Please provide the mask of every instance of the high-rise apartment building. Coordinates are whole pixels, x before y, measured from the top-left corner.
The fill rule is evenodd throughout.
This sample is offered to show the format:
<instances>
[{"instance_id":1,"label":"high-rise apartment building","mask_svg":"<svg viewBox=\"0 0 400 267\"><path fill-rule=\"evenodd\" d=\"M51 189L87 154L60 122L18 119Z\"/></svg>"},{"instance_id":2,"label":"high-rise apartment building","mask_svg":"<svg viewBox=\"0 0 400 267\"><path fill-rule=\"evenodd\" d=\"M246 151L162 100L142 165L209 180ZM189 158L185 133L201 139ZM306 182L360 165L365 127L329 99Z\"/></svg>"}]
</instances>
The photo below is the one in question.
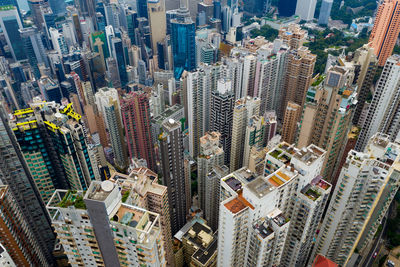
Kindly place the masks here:
<instances>
[{"instance_id":1,"label":"high-rise apartment building","mask_svg":"<svg viewBox=\"0 0 400 267\"><path fill-rule=\"evenodd\" d=\"M140 207L159 214L160 216L160 223L164 249L166 253L166 259L169 265L174 265L174 259L172 247L171 227L170 220L170 214L168 196L168 191L167 187L159 184L158 177L156 173L145 167L141 167L137 168L134 168L128 176L120 173L114 173L110 179L112 181L118 184L122 189L122 200L124 203Z\"/></svg>"},{"instance_id":2,"label":"high-rise apartment building","mask_svg":"<svg viewBox=\"0 0 400 267\"><path fill-rule=\"evenodd\" d=\"M302 46L294 50L290 51L287 57L287 67L284 86L283 90L284 98L281 108L284 111L288 102L291 101L303 107L307 91L312 82L314 67L316 60L316 55L312 54L306 47Z\"/></svg>"},{"instance_id":3,"label":"high-rise apartment building","mask_svg":"<svg viewBox=\"0 0 400 267\"><path fill-rule=\"evenodd\" d=\"M314 15L317 2L316 0L297 0L296 9L295 14L300 17L300 19L308 21L314 19Z\"/></svg>"},{"instance_id":4,"label":"high-rise apartment building","mask_svg":"<svg viewBox=\"0 0 400 267\"><path fill-rule=\"evenodd\" d=\"M358 152L351 150L343 167L329 206L323 223L319 233L311 259L314 259L316 253L321 254L341 265L345 266L354 252L361 253L367 252L369 246L399 187L399 176L400 171L398 167L400 147L397 143L390 143L389 136L377 132L370 140L364 152Z\"/></svg>"},{"instance_id":5,"label":"high-rise apartment building","mask_svg":"<svg viewBox=\"0 0 400 267\"><path fill-rule=\"evenodd\" d=\"M359 151L363 151L368 141L375 133L380 132L388 134L393 141L397 137L400 127L399 113L398 106L400 100L400 96L398 88L400 79L400 55L392 55L386 62L381 75L378 81L364 122L361 128L360 134L356 145L355 150Z\"/></svg>"},{"instance_id":6,"label":"high-rise apartment building","mask_svg":"<svg viewBox=\"0 0 400 267\"><path fill-rule=\"evenodd\" d=\"M211 99L210 122L210 131L217 132L221 133L220 140L220 144L221 144L225 154L224 164L229 165L230 160L230 156L232 136L232 125L233 115L234 97L234 93L232 89L232 84L230 80L218 80L218 84L217 89L211 92Z\"/></svg>"},{"instance_id":7,"label":"high-rise apartment building","mask_svg":"<svg viewBox=\"0 0 400 267\"><path fill-rule=\"evenodd\" d=\"M324 163L324 168L322 175L326 180L331 181L336 164L347 139L347 134L351 127L351 120L354 107L356 103L356 94L355 87L351 85L353 83L347 79L352 76L352 72L344 67L335 66L329 69L326 78L321 79L315 83L309 90L307 102L304 106L300 121L300 127L297 142L298 147L303 147L312 143L324 148L327 152L327 156Z\"/></svg>"},{"instance_id":8,"label":"high-rise apartment building","mask_svg":"<svg viewBox=\"0 0 400 267\"><path fill-rule=\"evenodd\" d=\"M264 137L265 131L265 121L263 116L254 115L249 118L248 119L248 123L245 130L244 148L243 161L242 166L248 166L250 157L250 152L253 147L258 148L262 148L263 146Z\"/></svg>"},{"instance_id":9,"label":"high-rise apartment building","mask_svg":"<svg viewBox=\"0 0 400 267\"><path fill-rule=\"evenodd\" d=\"M171 20L171 42L173 58L174 74L175 78L178 79L182 76L181 75L184 70L191 71L196 68L196 58L195 35L195 24L190 16L189 12L188 7L181 6L177 11L176 18Z\"/></svg>"},{"instance_id":10,"label":"high-rise apartment building","mask_svg":"<svg viewBox=\"0 0 400 267\"><path fill-rule=\"evenodd\" d=\"M265 171L259 176L244 167L226 176L221 179L218 239L218 266L280 266L290 225L297 216L293 212L295 205L292 200L301 194L301 190L318 178L326 152L313 144L303 149L298 149L293 146L283 142L276 146L265 157Z\"/></svg>"},{"instance_id":11,"label":"high-rise apartment building","mask_svg":"<svg viewBox=\"0 0 400 267\"><path fill-rule=\"evenodd\" d=\"M0 151L2 155L0 162L0 183L7 186L7 192L3 195L6 200L11 194L13 198L12 205L22 213L22 218L28 226L25 229L29 228L31 232L31 238L36 240L41 251L47 262L52 263L52 252L55 239L46 210L40 196L40 193L36 187L19 147L12 130L9 125L8 118L4 111L3 107L0 105L0 134ZM5 241L0 241L3 245Z\"/></svg>"},{"instance_id":12,"label":"high-rise apartment building","mask_svg":"<svg viewBox=\"0 0 400 267\"><path fill-rule=\"evenodd\" d=\"M65 106L51 102L46 102L38 101L30 104L30 108L22 110L16 110L13 114L13 119L9 122L29 169L30 173L44 203L47 203L54 192L56 188L66 189L69 188L76 190L87 190L91 181L100 178L95 176L93 168L97 167L90 160L86 138L86 134L81 119L81 115L74 112L71 103Z\"/></svg>"},{"instance_id":13,"label":"high-rise apartment building","mask_svg":"<svg viewBox=\"0 0 400 267\"><path fill-rule=\"evenodd\" d=\"M384 0L379 7L375 19L374 26L371 33L369 41L374 49L375 54L378 59L378 65L383 67L386 63L387 58L391 55L400 31L400 0Z\"/></svg>"},{"instance_id":14,"label":"high-rise apartment building","mask_svg":"<svg viewBox=\"0 0 400 267\"><path fill-rule=\"evenodd\" d=\"M290 225L288 235L286 241L281 264L285 266L307 266L308 257L311 252L316 232L320 222L331 191L332 186L319 176L312 180L310 184L306 185L295 198L295 205L294 207L292 221L295 222Z\"/></svg>"},{"instance_id":15,"label":"high-rise apartment building","mask_svg":"<svg viewBox=\"0 0 400 267\"><path fill-rule=\"evenodd\" d=\"M237 100L234 104L232 128L232 137L230 153L231 153L229 165L231 173L232 172L242 167L244 159L245 140L246 134L246 128L248 124L251 117L259 114L260 102L260 98L251 98L250 96Z\"/></svg>"},{"instance_id":16,"label":"high-rise apartment building","mask_svg":"<svg viewBox=\"0 0 400 267\"><path fill-rule=\"evenodd\" d=\"M185 174L184 159L183 138L181 129L182 127L180 123L172 119L162 124L163 131L158 138L160 147L162 171L162 181L164 185L168 187L168 198L170 202L171 227L173 236L181 228L185 225L188 211L187 195L191 193L187 191L189 182L188 178Z\"/></svg>"},{"instance_id":17,"label":"high-rise apartment building","mask_svg":"<svg viewBox=\"0 0 400 267\"><path fill-rule=\"evenodd\" d=\"M290 24L287 26L281 27L279 30L279 36L278 34L279 39L283 40L284 43L292 49L298 49L304 45L302 44L306 41L307 35L307 31L302 29L299 24Z\"/></svg>"},{"instance_id":18,"label":"high-rise apartment building","mask_svg":"<svg viewBox=\"0 0 400 267\"><path fill-rule=\"evenodd\" d=\"M212 199L207 199L205 194L208 186L207 181L207 176L214 166L223 166L224 162L224 152L220 144L220 139L221 133L217 132L211 132L206 134L200 138L200 151L199 155L197 159L197 166L198 176L197 174L198 182L198 192L200 207L203 210L205 218L209 217L205 212L207 205Z\"/></svg>"},{"instance_id":19,"label":"high-rise apartment building","mask_svg":"<svg viewBox=\"0 0 400 267\"><path fill-rule=\"evenodd\" d=\"M322 0L320 11L318 19L318 24L321 25L328 25L330 15L333 3L333 0Z\"/></svg>"},{"instance_id":20,"label":"high-rise apartment building","mask_svg":"<svg viewBox=\"0 0 400 267\"><path fill-rule=\"evenodd\" d=\"M0 185L0 226L2 230L2 233L0 237L0 242L5 248L10 255L10 256L17 266L51 266L52 262L51 259L46 257L39 244L32 232L29 224L26 220L22 210L18 203L9 189L8 185Z\"/></svg>"},{"instance_id":21,"label":"high-rise apartment building","mask_svg":"<svg viewBox=\"0 0 400 267\"><path fill-rule=\"evenodd\" d=\"M145 159L148 167L154 171L156 167L154 151L154 146L152 136L150 120L150 114L149 95L143 92L131 92L121 99L121 108L122 118L124 123L125 133L128 149L130 159L134 158Z\"/></svg>"},{"instance_id":22,"label":"high-rise apartment building","mask_svg":"<svg viewBox=\"0 0 400 267\"><path fill-rule=\"evenodd\" d=\"M289 101L286 107L284 119L282 129L282 139L286 142L290 144L294 143L295 139L297 133L298 123L300 119L301 111L302 107L299 105L293 102Z\"/></svg>"},{"instance_id":23,"label":"high-rise apartment building","mask_svg":"<svg viewBox=\"0 0 400 267\"><path fill-rule=\"evenodd\" d=\"M57 190L54 194L47 206L48 211L51 216L53 226L68 258L70 264L74 266L84 265L109 266L124 266L145 264L149 266L164 266L166 263L160 224L160 215L138 206L124 203L122 194L128 191L121 192L118 184L108 181L96 181L91 183L90 187L84 195L82 191Z\"/></svg>"}]
</instances>

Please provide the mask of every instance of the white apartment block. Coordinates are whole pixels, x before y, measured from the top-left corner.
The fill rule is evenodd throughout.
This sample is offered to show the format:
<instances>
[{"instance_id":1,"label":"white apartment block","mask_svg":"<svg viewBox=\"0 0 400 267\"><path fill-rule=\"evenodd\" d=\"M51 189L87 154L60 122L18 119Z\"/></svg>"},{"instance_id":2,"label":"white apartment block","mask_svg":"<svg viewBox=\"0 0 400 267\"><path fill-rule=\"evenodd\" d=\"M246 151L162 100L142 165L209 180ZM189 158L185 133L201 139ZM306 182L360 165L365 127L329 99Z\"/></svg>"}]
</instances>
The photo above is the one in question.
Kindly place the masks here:
<instances>
[{"instance_id":1,"label":"white apartment block","mask_svg":"<svg viewBox=\"0 0 400 267\"><path fill-rule=\"evenodd\" d=\"M394 197L400 185L400 168L399 164L400 148L400 144L390 142L389 136L377 132L370 140L364 152L358 152L351 150L342 169L322 226L319 233L313 253L312 258L318 253L324 255L339 264L343 266L347 264L353 253L363 253L374 236Z\"/></svg>"},{"instance_id":2,"label":"white apartment block","mask_svg":"<svg viewBox=\"0 0 400 267\"><path fill-rule=\"evenodd\" d=\"M123 203L119 186L111 181L98 182L94 180L85 195L80 191L56 190L47 207L54 228L68 258L69 262L72 266L138 266L142 264L148 266L166 266L165 253L161 234L160 215L145 209Z\"/></svg>"}]
</instances>

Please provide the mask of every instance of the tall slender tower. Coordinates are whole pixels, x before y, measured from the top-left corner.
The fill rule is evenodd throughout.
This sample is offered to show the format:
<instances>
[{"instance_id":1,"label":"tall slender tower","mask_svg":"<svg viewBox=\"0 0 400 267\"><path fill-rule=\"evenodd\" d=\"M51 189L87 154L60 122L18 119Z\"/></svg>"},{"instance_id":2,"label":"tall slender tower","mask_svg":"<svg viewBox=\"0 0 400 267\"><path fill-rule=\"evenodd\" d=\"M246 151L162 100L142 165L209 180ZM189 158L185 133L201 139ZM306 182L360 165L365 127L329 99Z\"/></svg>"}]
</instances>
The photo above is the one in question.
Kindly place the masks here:
<instances>
[{"instance_id":1,"label":"tall slender tower","mask_svg":"<svg viewBox=\"0 0 400 267\"><path fill-rule=\"evenodd\" d=\"M301 106L293 102L289 101L286 108L285 113L282 130L282 139L286 142L292 144L295 140L296 133L297 129L297 124L300 118L301 112Z\"/></svg>"},{"instance_id":2,"label":"tall slender tower","mask_svg":"<svg viewBox=\"0 0 400 267\"><path fill-rule=\"evenodd\" d=\"M162 169L162 175L163 184L168 187L168 194L170 202L171 227L173 235L179 231L186 223L186 216L188 212L187 207L187 200L186 196L191 193L186 191L187 187L187 183L184 170L184 159L183 138L181 128L182 127L180 123L172 119L162 124L163 132L159 137Z\"/></svg>"},{"instance_id":3,"label":"tall slender tower","mask_svg":"<svg viewBox=\"0 0 400 267\"><path fill-rule=\"evenodd\" d=\"M121 111L124 124L126 140L127 140L128 150L130 159L134 158L145 159L149 168L154 171L156 167L154 151L154 145L152 142L152 138L150 118L150 111L149 98L147 94L143 92L132 92L125 96L121 101Z\"/></svg>"},{"instance_id":4,"label":"tall slender tower","mask_svg":"<svg viewBox=\"0 0 400 267\"><path fill-rule=\"evenodd\" d=\"M391 55L397 39L400 32L400 0L385 0L379 7L376 16L374 26L371 33L369 41L374 49L375 54L378 58L378 66L384 66L388 57Z\"/></svg>"},{"instance_id":5,"label":"tall slender tower","mask_svg":"<svg viewBox=\"0 0 400 267\"><path fill-rule=\"evenodd\" d=\"M0 133L0 149L2 156L0 159L0 183L8 186L7 190L2 199L10 199L9 195L13 194L12 208L19 209L22 214L20 219L24 221L32 233L32 237L38 244L39 249L46 259L47 263L52 263L52 252L54 247L55 237L51 227L51 223L44 205L41 199L40 194L32 178L27 165L16 140L10 127L2 105L0 103ZM4 244L4 240L1 240L0 243Z\"/></svg>"},{"instance_id":6,"label":"tall slender tower","mask_svg":"<svg viewBox=\"0 0 400 267\"><path fill-rule=\"evenodd\" d=\"M204 212L206 209L206 203L208 202L205 195L206 190L208 186L206 176L211 171L214 166L222 166L224 162L224 152L221 146L219 141L221 134L218 132L210 132L212 133L207 133L202 137L200 139L200 151L199 155L197 159L198 173L198 191L200 207ZM206 219L209 215L205 214Z\"/></svg>"},{"instance_id":7,"label":"tall slender tower","mask_svg":"<svg viewBox=\"0 0 400 267\"><path fill-rule=\"evenodd\" d=\"M157 42L161 42L165 39L166 33L166 25L165 0L158 0L156 1L148 1L147 5L148 13L148 19L151 32L151 42L154 55L158 55Z\"/></svg>"},{"instance_id":8,"label":"tall slender tower","mask_svg":"<svg viewBox=\"0 0 400 267\"><path fill-rule=\"evenodd\" d=\"M233 104L234 102L234 93L232 89L232 85L230 80L218 80L218 89L212 92L211 102L210 123L210 131L220 132L221 134L220 142L222 146L225 153L225 157L224 164L229 166L230 159L230 155L232 135Z\"/></svg>"},{"instance_id":9,"label":"tall slender tower","mask_svg":"<svg viewBox=\"0 0 400 267\"><path fill-rule=\"evenodd\" d=\"M360 253L366 253L378 228L382 221L399 187L399 181L400 173L399 164L400 147L398 143L391 143L388 136L380 133L378 133L370 139L367 147L364 152L358 152L351 150L343 167L324 220L318 235L313 253L310 259L313 259L317 253L324 255L342 266L346 266L351 256L356 250Z\"/></svg>"},{"instance_id":10,"label":"tall slender tower","mask_svg":"<svg viewBox=\"0 0 400 267\"><path fill-rule=\"evenodd\" d=\"M355 150L359 151L363 151L367 143L371 136L378 132L382 132L388 134L393 141L396 138L400 128L400 120L399 116L400 112L399 108L400 98L400 92L398 89L400 85L400 55L393 55L387 59L387 60L381 75L378 81L365 121L361 127L361 131L356 145Z\"/></svg>"}]
</instances>

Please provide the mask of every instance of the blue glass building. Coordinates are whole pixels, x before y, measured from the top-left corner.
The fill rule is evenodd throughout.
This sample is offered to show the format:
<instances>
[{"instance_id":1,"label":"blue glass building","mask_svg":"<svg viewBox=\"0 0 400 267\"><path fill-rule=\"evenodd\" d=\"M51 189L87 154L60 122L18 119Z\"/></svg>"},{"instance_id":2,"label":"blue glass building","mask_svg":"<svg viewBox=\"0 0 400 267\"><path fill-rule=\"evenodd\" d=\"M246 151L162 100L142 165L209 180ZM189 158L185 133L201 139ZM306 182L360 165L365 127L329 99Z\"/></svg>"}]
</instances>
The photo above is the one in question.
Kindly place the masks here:
<instances>
[{"instance_id":1,"label":"blue glass building","mask_svg":"<svg viewBox=\"0 0 400 267\"><path fill-rule=\"evenodd\" d=\"M128 76L126 70L126 66L124 54L124 49L121 38L113 37L111 43L112 41L113 51L113 57L116 61L118 69L118 70L122 88L123 87L128 83Z\"/></svg>"},{"instance_id":2,"label":"blue glass building","mask_svg":"<svg viewBox=\"0 0 400 267\"><path fill-rule=\"evenodd\" d=\"M297 0L279 0L278 8L279 14L280 16L289 17L295 14L296 7L297 3Z\"/></svg>"},{"instance_id":3,"label":"blue glass building","mask_svg":"<svg viewBox=\"0 0 400 267\"><path fill-rule=\"evenodd\" d=\"M10 49L12 55L15 60L21 60L26 59L26 55L24 50L24 46L23 44L18 30L23 27L16 7L11 5L6 6L0 6L0 26L3 30L7 43Z\"/></svg>"},{"instance_id":4,"label":"blue glass building","mask_svg":"<svg viewBox=\"0 0 400 267\"><path fill-rule=\"evenodd\" d=\"M182 8L178 10L177 17L171 21L171 40L173 57L174 71L174 75L176 79L179 79L181 75L184 70L191 71L196 68L196 56L195 33L195 24L192 20L187 9Z\"/></svg>"},{"instance_id":5,"label":"blue glass building","mask_svg":"<svg viewBox=\"0 0 400 267\"><path fill-rule=\"evenodd\" d=\"M148 18L147 4L147 0L137 0L137 9L138 17L143 17Z\"/></svg>"}]
</instances>

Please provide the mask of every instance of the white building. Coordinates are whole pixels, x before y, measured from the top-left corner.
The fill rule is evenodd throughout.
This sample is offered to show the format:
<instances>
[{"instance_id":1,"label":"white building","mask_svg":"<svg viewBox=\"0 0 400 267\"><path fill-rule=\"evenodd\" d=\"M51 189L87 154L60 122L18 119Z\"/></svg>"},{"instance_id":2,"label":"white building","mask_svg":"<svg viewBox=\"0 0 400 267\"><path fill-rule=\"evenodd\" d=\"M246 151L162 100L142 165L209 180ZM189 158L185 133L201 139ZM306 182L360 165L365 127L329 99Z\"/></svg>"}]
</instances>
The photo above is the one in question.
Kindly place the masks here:
<instances>
[{"instance_id":1,"label":"white building","mask_svg":"<svg viewBox=\"0 0 400 267\"><path fill-rule=\"evenodd\" d=\"M400 158L400 144L390 142L389 136L378 133L371 138L364 152L358 152L351 150L342 169L322 226L319 233L311 260L317 253L324 255L341 265L345 266L354 252L362 253L368 247L389 207L400 185L400 168L398 163Z\"/></svg>"},{"instance_id":2,"label":"white building","mask_svg":"<svg viewBox=\"0 0 400 267\"><path fill-rule=\"evenodd\" d=\"M317 0L297 0L297 2L295 14L299 16L301 20L304 20L309 21L313 19L317 2Z\"/></svg>"}]
</instances>

